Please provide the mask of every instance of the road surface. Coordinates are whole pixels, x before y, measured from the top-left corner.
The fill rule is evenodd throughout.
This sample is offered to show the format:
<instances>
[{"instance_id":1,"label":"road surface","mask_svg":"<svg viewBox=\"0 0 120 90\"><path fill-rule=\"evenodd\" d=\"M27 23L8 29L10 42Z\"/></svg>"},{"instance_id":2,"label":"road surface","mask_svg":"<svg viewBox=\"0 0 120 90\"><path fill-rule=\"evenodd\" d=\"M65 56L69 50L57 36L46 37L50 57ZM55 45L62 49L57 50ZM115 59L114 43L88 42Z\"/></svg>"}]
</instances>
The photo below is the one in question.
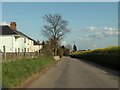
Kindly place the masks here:
<instances>
[{"instance_id":1,"label":"road surface","mask_svg":"<svg viewBox=\"0 0 120 90\"><path fill-rule=\"evenodd\" d=\"M118 88L118 77L117 72L106 70L103 68L96 67L95 65L85 62L81 60L75 59L68 57L63 57L58 63L53 66L47 71L41 75L35 80L31 81L28 85L25 86L25 88Z\"/></svg>"}]
</instances>

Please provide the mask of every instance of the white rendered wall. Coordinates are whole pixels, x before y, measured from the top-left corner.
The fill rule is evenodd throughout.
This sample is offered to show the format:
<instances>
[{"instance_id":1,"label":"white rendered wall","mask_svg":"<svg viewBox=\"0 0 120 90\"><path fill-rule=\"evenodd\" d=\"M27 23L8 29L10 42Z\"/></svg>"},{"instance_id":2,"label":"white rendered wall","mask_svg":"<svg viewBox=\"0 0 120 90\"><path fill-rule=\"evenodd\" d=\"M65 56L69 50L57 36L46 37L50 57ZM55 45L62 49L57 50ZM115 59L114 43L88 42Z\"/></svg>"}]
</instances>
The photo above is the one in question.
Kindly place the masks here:
<instances>
[{"instance_id":1,"label":"white rendered wall","mask_svg":"<svg viewBox=\"0 0 120 90\"><path fill-rule=\"evenodd\" d=\"M13 52L13 43L12 45L13 41L13 36L11 35L8 36L8 35L4 36L0 36L0 42L1 40L0 49L3 53L3 46L7 47L6 48L6 52Z\"/></svg>"}]
</instances>

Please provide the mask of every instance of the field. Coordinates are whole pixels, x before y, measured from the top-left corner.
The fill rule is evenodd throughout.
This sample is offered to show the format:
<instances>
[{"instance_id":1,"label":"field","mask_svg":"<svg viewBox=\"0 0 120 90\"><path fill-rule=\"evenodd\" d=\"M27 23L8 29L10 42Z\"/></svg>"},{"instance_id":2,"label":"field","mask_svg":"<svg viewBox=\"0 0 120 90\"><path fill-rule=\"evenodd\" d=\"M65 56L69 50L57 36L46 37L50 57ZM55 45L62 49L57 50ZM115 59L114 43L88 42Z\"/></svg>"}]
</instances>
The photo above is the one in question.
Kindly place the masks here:
<instances>
[{"instance_id":1,"label":"field","mask_svg":"<svg viewBox=\"0 0 120 90\"><path fill-rule=\"evenodd\" d=\"M120 59L118 59L120 51L120 46L111 46L113 47L102 48L93 50L89 50L76 52L71 52L70 55L71 57L76 58L80 58L81 59L90 61L104 66L108 67L112 69L119 70L120 66L119 65Z\"/></svg>"},{"instance_id":2,"label":"field","mask_svg":"<svg viewBox=\"0 0 120 90\"><path fill-rule=\"evenodd\" d=\"M3 87L8 88L13 87L18 85L29 77L33 74L42 71L40 70L50 65L51 63L52 65L55 61L52 56L40 56L40 57L32 59L24 59L13 61L15 62L2 63L2 77Z\"/></svg>"}]
</instances>

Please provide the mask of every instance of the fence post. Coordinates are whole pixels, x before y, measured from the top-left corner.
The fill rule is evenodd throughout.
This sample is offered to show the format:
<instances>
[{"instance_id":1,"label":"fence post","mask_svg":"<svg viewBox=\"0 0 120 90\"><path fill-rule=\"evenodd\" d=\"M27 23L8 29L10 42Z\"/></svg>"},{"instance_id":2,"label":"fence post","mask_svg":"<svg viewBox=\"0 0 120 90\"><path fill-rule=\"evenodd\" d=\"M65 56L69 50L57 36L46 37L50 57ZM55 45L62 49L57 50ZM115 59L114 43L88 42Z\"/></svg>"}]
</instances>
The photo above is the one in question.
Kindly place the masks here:
<instances>
[{"instance_id":1,"label":"fence post","mask_svg":"<svg viewBox=\"0 0 120 90\"><path fill-rule=\"evenodd\" d=\"M39 48L39 55L40 57L40 53L41 53Z\"/></svg>"},{"instance_id":2,"label":"fence post","mask_svg":"<svg viewBox=\"0 0 120 90\"><path fill-rule=\"evenodd\" d=\"M16 50L15 48L15 60L19 59L18 58L17 48Z\"/></svg>"},{"instance_id":3,"label":"fence post","mask_svg":"<svg viewBox=\"0 0 120 90\"><path fill-rule=\"evenodd\" d=\"M20 48L18 48L18 60L20 57Z\"/></svg>"},{"instance_id":4,"label":"fence post","mask_svg":"<svg viewBox=\"0 0 120 90\"><path fill-rule=\"evenodd\" d=\"M3 48L4 59L6 62L6 49L4 45Z\"/></svg>"},{"instance_id":5,"label":"fence post","mask_svg":"<svg viewBox=\"0 0 120 90\"><path fill-rule=\"evenodd\" d=\"M22 57L24 57L24 52L22 48L22 55L21 53Z\"/></svg>"},{"instance_id":6,"label":"fence post","mask_svg":"<svg viewBox=\"0 0 120 90\"><path fill-rule=\"evenodd\" d=\"M24 57L26 57L26 48L24 48Z\"/></svg>"}]
</instances>

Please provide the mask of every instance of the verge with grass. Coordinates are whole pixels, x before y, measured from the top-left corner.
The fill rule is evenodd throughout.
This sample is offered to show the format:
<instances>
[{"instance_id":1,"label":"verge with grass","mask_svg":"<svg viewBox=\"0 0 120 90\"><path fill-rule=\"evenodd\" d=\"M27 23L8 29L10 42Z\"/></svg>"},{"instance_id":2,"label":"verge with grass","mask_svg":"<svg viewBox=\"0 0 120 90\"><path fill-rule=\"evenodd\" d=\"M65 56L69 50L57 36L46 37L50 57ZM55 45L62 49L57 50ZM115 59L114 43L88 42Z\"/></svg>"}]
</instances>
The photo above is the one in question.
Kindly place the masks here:
<instances>
[{"instance_id":1,"label":"verge with grass","mask_svg":"<svg viewBox=\"0 0 120 90\"><path fill-rule=\"evenodd\" d=\"M10 88L18 85L29 77L33 75L31 74L34 74L41 71L42 69L54 63L55 61L53 57L51 56L39 56L41 57L30 59L23 59L15 61L14 62L2 63L2 76L3 76L2 78L3 88Z\"/></svg>"}]
</instances>

